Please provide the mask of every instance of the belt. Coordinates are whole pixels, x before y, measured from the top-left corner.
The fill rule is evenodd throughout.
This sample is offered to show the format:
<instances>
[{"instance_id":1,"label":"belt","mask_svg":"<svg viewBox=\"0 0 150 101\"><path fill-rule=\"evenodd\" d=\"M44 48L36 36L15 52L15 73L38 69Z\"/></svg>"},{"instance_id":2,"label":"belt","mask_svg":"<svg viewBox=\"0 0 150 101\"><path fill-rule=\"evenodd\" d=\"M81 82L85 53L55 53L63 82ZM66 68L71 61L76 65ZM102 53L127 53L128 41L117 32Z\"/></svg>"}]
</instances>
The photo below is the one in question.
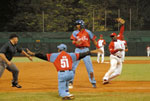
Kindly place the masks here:
<instances>
[{"instance_id":1,"label":"belt","mask_svg":"<svg viewBox=\"0 0 150 101\"><path fill-rule=\"evenodd\" d=\"M118 56L116 57L120 58L122 57Z\"/></svg>"},{"instance_id":2,"label":"belt","mask_svg":"<svg viewBox=\"0 0 150 101\"><path fill-rule=\"evenodd\" d=\"M71 71L73 70L60 70L59 72Z\"/></svg>"},{"instance_id":3,"label":"belt","mask_svg":"<svg viewBox=\"0 0 150 101\"><path fill-rule=\"evenodd\" d=\"M116 55L115 54L116 57L121 58L120 56Z\"/></svg>"},{"instance_id":4,"label":"belt","mask_svg":"<svg viewBox=\"0 0 150 101\"><path fill-rule=\"evenodd\" d=\"M117 57L120 58L122 58L120 56L112 54L112 55Z\"/></svg>"}]
</instances>

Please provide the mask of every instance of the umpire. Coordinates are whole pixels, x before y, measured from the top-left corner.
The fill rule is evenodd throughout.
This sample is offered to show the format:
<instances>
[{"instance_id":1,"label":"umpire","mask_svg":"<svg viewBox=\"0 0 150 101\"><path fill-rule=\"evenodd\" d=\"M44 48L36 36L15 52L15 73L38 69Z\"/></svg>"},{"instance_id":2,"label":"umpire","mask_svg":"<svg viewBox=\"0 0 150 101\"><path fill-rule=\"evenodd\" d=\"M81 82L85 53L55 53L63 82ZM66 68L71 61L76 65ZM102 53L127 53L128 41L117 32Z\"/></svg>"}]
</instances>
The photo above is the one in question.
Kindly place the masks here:
<instances>
[{"instance_id":1,"label":"umpire","mask_svg":"<svg viewBox=\"0 0 150 101\"><path fill-rule=\"evenodd\" d=\"M18 84L18 77L19 71L15 64L11 62L12 59L16 52L20 53L24 55L30 59L28 60L32 60L32 57L29 55L23 50L17 46L18 40L18 36L16 34L12 34L11 36L10 34L9 40L10 38L9 42L5 43L0 49L0 77L1 77L5 69L5 67L8 71L12 72L13 79L12 82L12 87L21 88L22 86Z\"/></svg>"}]
</instances>

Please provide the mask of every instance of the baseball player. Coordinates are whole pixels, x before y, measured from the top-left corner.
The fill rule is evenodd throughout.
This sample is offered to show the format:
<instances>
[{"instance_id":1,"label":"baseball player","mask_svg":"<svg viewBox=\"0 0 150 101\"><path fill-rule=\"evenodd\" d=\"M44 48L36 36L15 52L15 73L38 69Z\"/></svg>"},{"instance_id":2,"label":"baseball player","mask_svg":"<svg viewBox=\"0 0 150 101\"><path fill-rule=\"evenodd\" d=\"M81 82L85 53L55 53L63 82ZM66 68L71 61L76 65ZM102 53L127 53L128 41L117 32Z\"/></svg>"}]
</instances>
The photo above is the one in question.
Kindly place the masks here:
<instances>
[{"instance_id":1,"label":"baseball player","mask_svg":"<svg viewBox=\"0 0 150 101\"><path fill-rule=\"evenodd\" d=\"M100 60L100 56L102 56L101 59L101 63L105 62L104 61L104 47L106 45L106 41L103 39L103 35L101 33L100 38L97 42L98 45L103 52L103 53L98 53L97 56L97 62L100 63L99 60Z\"/></svg>"},{"instance_id":2,"label":"baseball player","mask_svg":"<svg viewBox=\"0 0 150 101\"><path fill-rule=\"evenodd\" d=\"M109 36L113 39L112 40L109 45L109 50L111 54L110 57L110 66L111 64L110 68L103 78L103 84L105 84L109 83L109 81L118 76L121 74L122 66L122 54L123 48L122 46L123 44L121 40L117 39L117 34L115 33L113 33Z\"/></svg>"},{"instance_id":3,"label":"baseball player","mask_svg":"<svg viewBox=\"0 0 150 101\"><path fill-rule=\"evenodd\" d=\"M5 68L12 73L13 77L12 83L12 87L21 88L22 86L18 84L18 79L19 71L15 64L11 62L12 59L16 52L17 52L21 53L29 58L29 60L32 60L31 56L29 55L23 50L17 46L18 40L18 36L16 34L12 34L9 39L10 39L9 42L5 43L0 49L0 77L1 77L5 69Z\"/></svg>"},{"instance_id":4,"label":"baseball player","mask_svg":"<svg viewBox=\"0 0 150 101\"><path fill-rule=\"evenodd\" d=\"M148 44L147 49L147 57L149 57L150 55L150 46Z\"/></svg>"},{"instance_id":5,"label":"baseball player","mask_svg":"<svg viewBox=\"0 0 150 101\"><path fill-rule=\"evenodd\" d=\"M88 55L91 55L91 53L99 52L97 50L89 51L82 53L69 53L65 52L67 51L67 46L65 44L61 44L57 46L58 49L58 53L44 54L46 55L39 53L34 53L27 49L27 52L31 55L33 55L41 59L52 62L55 66L58 72L58 84L59 94L62 98L63 99L67 100L69 99L73 99L74 97L73 95L69 93L68 84L69 86L69 80L71 80L72 79L74 74L72 70L72 65L74 61L79 60L82 58L83 58Z\"/></svg>"},{"instance_id":6,"label":"baseball player","mask_svg":"<svg viewBox=\"0 0 150 101\"><path fill-rule=\"evenodd\" d=\"M84 21L82 20L78 20L75 22L77 30L73 31L73 32L70 38L71 39L73 44L76 46L75 53L81 53L89 51L90 44L90 40L92 40L92 41L97 48L98 48L97 44L96 37L92 32L86 29L85 28ZM88 73L89 79L93 87L96 88L96 81L94 77L92 62L91 61L90 56L87 56L83 58L84 63L86 66L87 71ZM73 63L73 69L75 75L75 71L80 61L80 60L77 61ZM70 81L69 88L73 88L73 82L74 76L73 79Z\"/></svg>"},{"instance_id":7,"label":"baseball player","mask_svg":"<svg viewBox=\"0 0 150 101\"><path fill-rule=\"evenodd\" d=\"M118 17L117 21L122 24L120 30L120 32L118 36L117 35L116 33L113 33L109 36L113 39L112 40L109 45L110 57L110 68L103 78L103 84L107 84L114 78L120 75L122 70L122 59L123 59L122 57L124 53L123 54L124 48L125 47L123 42L122 39L123 39L124 25L125 21L123 19L119 18Z\"/></svg>"}]
</instances>

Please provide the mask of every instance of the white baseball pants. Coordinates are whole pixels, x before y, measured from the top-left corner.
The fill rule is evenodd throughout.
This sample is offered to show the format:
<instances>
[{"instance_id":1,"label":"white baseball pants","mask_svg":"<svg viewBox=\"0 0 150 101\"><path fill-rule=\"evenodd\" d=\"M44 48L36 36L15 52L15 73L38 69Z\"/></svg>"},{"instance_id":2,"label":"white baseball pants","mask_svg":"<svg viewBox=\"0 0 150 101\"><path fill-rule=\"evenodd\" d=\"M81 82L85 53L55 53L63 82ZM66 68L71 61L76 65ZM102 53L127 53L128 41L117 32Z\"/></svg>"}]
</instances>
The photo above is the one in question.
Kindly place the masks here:
<instances>
[{"instance_id":1,"label":"white baseball pants","mask_svg":"<svg viewBox=\"0 0 150 101\"><path fill-rule=\"evenodd\" d=\"M122 68L122 59L116 56L112 55L110 55L110 68L103 78L104 81L104 79L109 81L110 80L111 80L117 76L119 76L121 74Z\"/></svg>"},{"instance_id":2,"label":"white baseball pants","mask_svg":"<svg viewBox=\"0 0 150 101\"><path fill-rule=\"evenodd\" d=\"M105 62L104 61L104 49L103 47L101 48L100 48L103 52L103 53L99 53L98 51L97 56L97 61L99 64L100 56L102 56L101 59L101 63Z\"/></svg>"}]
</instances>

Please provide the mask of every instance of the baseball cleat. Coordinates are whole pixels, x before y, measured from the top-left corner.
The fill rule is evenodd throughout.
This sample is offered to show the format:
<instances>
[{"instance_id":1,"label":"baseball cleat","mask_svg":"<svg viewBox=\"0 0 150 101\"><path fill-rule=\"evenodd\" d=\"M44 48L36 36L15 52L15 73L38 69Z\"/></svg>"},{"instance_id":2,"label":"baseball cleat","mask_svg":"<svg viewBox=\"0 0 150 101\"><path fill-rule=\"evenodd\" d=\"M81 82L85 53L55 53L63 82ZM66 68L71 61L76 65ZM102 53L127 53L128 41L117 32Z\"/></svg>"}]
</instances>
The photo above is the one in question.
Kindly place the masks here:
<instances>
[{"instance_id":1,"label":"baseball cleat","mask_svg":"<svg viewBox=\"0 0 150 101\"><path fill-rule=\"evenodd\" d=\"M74 95L73 94L69 94L69 98L70 97L74 98Z\"/></svg>"},{"instance_id":2,"label":"baseball cleat","mask_svg":"<svg viewBox=\"0 0 150 101\"><path fill-rule=\"evenodd\" d=\"M108 80L104 79L103 81L103 85L108 84L110 82Z\"/></svg>"},{"instance_id":3,"label":"baseball cleat","mask_svg":"<svg viewBox=\"0 0 150 101\"><path fill-rule=\"evenodd\" d=\"M12 87L21 88L23 87L17 83L12 83Z\"/></svg>"},{"instance_id":4,"label":"baseball cleat","mask_svg":"<svg viewBox=\"0 0 150 101\"><path fill-rule=\"evenodd\" d=\"M74 98L74 96L66 96L61 98L63 99L61 100L73 100Z\"/></svg>"},{"instance_id":5,"label":"baseball cleat","mask_svg":"<svg viewBox=\"0 0 150 101\"><path fill-rule=\"evenodd\" d=\"M93 88L94 88L98 87L96 85L96 83L92 83Z\"/></svg>"},{"instance_id":6,"label":"baseball cleat","mask_svg":"<svg viewBox=\"0 0 150 101\"><path fill-rule=\"evenodd\" d=\"M69 89L73 89L73 83L69 83Z\"/></svg>"},{"instance_id":7,"label":"baseball cleat","mask_svg":"<svg viewBox=\"0 0 150 101\"><path fill-rule=\"evenodd\" d=\"M75 95L71 94L69 94L71 93L69 92L66 93L71 97Z\"/></svg>"}]
</instances>

